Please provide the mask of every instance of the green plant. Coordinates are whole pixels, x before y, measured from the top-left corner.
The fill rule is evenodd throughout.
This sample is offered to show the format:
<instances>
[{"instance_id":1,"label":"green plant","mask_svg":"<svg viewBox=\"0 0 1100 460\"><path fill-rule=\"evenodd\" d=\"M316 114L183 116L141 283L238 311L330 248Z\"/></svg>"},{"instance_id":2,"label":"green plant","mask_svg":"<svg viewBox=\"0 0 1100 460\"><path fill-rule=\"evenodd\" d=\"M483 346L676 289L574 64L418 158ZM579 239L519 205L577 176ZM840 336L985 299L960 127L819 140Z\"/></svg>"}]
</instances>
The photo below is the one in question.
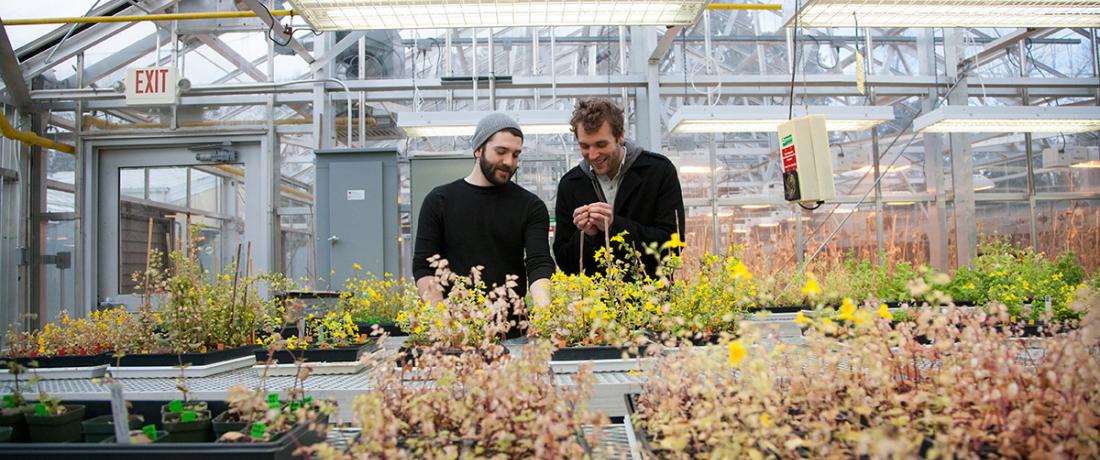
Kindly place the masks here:
<instances>
[{"instance_id":1,"label":"green plant","mask_svg":"<svg viewBox=\"0 0 1100 460\"><path fill-rule=\"evenodd\" d=\"M662 319L664 323L661 329L680 336L703 337L711 337L723 332L734 332L738 319L753 306L757 295L757 290L753 275L736 255L739 248L729 248L724 256L706 254L698 261L698 268L693 277L685 282L676 282L669 309Z\"/></svg>"},{"instance_id":2,"label":"green plant","mask_svg":"<svg viewBox=\"0 0 1100 460\"><path fill-rule=\"evenodd\" d=\"M444 289L450 289L442 302L417 302L398 313L397 322L402 329L410 334L408 342L414 345L441 344L453 348L478 347L501 340L512 326L526 329L526 321L509 319L510 313L521 318L524 313L523 303L514 290L517 277L509 275L504 285L489 290L480 278L480 268L473 267L469 276L460 276L449 270L446 261L437 257L429 259Z\"/></svg>"},{"instance_id":3,"label":"green plant","mask_svg":"<svg viewBox=\"0 0 1100 460\"><path fill-rule=\"evenodd\" d=\"M402 278L397 278L387 273L380 279L369 273L362 273L362 267L355 263L353 276L345 281L344 289L340 295L340 302L338 307L343 311L350 313L352 318L358 323L366 323L370 324L394 321L400 311L414 308L419 301L415 286Z\"/></svg>"}]
</instances>

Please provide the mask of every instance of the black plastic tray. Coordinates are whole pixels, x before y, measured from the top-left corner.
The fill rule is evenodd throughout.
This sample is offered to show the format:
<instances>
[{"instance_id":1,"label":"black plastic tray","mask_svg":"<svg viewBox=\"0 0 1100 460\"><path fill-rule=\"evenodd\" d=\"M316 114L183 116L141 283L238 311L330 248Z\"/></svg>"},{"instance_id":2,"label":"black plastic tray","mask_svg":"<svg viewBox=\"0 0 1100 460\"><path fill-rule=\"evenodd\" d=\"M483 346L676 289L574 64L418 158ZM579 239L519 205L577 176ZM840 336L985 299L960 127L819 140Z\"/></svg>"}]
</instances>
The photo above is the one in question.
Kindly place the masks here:
<instances>
[{"instance_id":1,"label":"black plastic tray","mask_svg":"<svg viewBox=\"0 0 1100 460\"><path fill-rule=\"evenodd\" d=\"M0 366L5 365L9 361L15 361L27 368L31 361L37 361L37 368L58 368L81 367L90 367L97 366L109 363L112 357L112 353L98 353L100 354L88 355L46 356L42 357L8 357L0 358Z\"/></svg>"},{"instance_id":2,"label":"black plastic tray","mask_svg":"<svg viewBox=\"0 0 1100 460\"><path fill-rule=\"evenodd\" d=\"M125 355L118 361L117 365L122 366L146 367L157 366L177 366L181 364L196 366L203 366L247 356L251 354L260 347L256 345L249 345L240 347L211 351L203 353L185 353L129 354ZM112 357L109 364L116 365L116 360Z\"/></svg>"},{"instance_id":3,"label":"black plastic tray","mask_svg":"<svg viewBox=\"0 0 1100 460\"><path fill-rule=\"evenodd\" d=\"M329 349L308 348L304 350L277 350L271 356L273 363L286 364L295 363L297 359L303 358L305 362L315 363L322 362L350 362L358 360L363 351L373 346L374 341L368 341L358 346ZM267 363L270 352L267 348L255 350L254 354L258 363Z\"/></svg>"},{"instance_id":4,"label":"black plastic tray","mask_svg":"<svg viewBox=\"0 0 1100 460\"><path fill-rule=\"evenodd\" d=\"M0 444L0 458L11 459L43 460L60 459L79 459L98 460L123 459L191 460L200 458L204 460L287 460L298 458L292 454L301 446L313 445L324 440L321 434L310 430L307 424L300 424L273 442L236 444L237 443L181 443L163 442L141 445L64 443L12 444Z\"/></svg>"},{"instance_id":5,"label":"black plastic tray","mask_svg":"<svg viewBox=\"0 0 1100 460\"><path fill-rule=\"evenodd\" d=\"M644 346L632 347L620 347L602 346L580 347L568 347L555 350L550 361L580 361L601 360L622 359L625 353L629 358L644 357L648 348L656 345L652 344L642 345Z\"/></svg>"}]
</instances>

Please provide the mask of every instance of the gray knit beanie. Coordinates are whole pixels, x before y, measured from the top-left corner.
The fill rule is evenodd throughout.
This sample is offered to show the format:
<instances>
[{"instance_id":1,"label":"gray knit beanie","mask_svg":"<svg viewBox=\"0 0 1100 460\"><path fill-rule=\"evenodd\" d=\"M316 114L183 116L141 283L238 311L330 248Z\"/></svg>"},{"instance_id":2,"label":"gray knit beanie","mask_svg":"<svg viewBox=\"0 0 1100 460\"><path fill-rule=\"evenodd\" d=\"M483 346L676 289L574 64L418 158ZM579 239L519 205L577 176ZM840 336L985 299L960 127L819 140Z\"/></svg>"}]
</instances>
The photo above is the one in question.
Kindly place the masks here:
<instances>
[{"instance_id":1,"label":"gray knit beanie","mask_svg":"<svg viewBox=\"0 0 1100 460\"><path fill-rule=\"evenodd\" d=\"M522 130L516 121L504 113L494 112L481 119L471 140L471 148L476 149L480 147L490 138L496 133L507 128L512 128L520 131L522 136Z\"/></svg>"}]
</instances>

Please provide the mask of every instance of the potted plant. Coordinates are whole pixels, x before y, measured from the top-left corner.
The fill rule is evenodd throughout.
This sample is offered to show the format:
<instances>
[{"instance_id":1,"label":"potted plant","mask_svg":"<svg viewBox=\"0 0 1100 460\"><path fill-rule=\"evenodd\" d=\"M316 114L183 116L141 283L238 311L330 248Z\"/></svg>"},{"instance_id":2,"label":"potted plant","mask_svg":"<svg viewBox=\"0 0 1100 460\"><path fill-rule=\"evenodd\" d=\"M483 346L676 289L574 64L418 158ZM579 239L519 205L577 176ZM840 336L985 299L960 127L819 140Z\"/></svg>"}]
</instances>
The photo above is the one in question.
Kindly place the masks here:
<instances>
[{"instance_id":1,"label":"potted plant","mask_svg":"<svg viewBox=\"0 0 1100 460\"><path fill-rule=\"evenodd\" d=\"M60 400L40 391L39 402L34 405L32 411L25 413L28 428L31 442L39 443L50 442L76 442L81 440L81 425L86 407L82 405L62 405Z\"/></svg>"},{"instance_id":2,"label":"potted plant","mask_svg":"<svg viewBox=\"0 0 1100 460\"><path fill-rule=\"evenodd\" d=\"M168 442L168 433L165 431L158 431L154 424L145 425L140 429L133 429L129 430L130 439L130 443L135 445L156 443L161 442ZM112 435L97 442L106 443L117 443L116 437Z\"/></svg>"},{"instance_id":3,"label":"potted plant","mask_svg":"<svg viewBox=\"0 0 1100 460\"><path fill-rule=\"evenodd\" d=\"M109 414L95 417L82 421L82 431L85 443L93 443L100 442L108 438L113 438L115 433L114 426L114 416ZM128 430L140 430L144 425L144 417L139 414L128 414Z\"/></svg>"},{"instance_id":4,"label":"potted plant","mask_svg":"<svg viewBox=\"0 0 1100 460\"><path fill-rule=\"evenodd\" d=\"M206 401L189 401L190 390L186 384L186 379L181 367L181 374L177 381L177 387L182 393L182 399L172 401L161 406L161 420L163 428L171 438L171 442L208 442L213 440L211 428L211 415Z\"/></svg>"},{"instance_id":5,"label":"potted plant","mask_svg":"<svg viewBox=\"0 0 1100 460\"><path fill-rule=\"evenodd\" d=\"M24 413L30 410L24 397L20 384L20 377L25 371L25 367L16 361L7 361L5 364L14 380L13 386L10 394L5 394L0 409L0 427L10 429L8 436L10 442L26 442L30 440L29 433Z\"/></svg>"},{"instance_id":6,"label":"potted plant","mask_svg":"<svg viewBox=\"0 0 1100 460\"><path fill-rule=\"evenodd\" d=\"M388 273L379 278L369 273L362 273L362 268L357 262L354 266L354 275L346 280L337 307L339 311L349 313L359 329L360 334L372 335L375 324L390 336L402 336L407 334L396 323L397 316L400 311L413 308L420 301L415 286L403 278L398 278Z\"/></svg>"},{"instance_id":7,"label":"potted plant","mask_svg":"<svg viewBox=\"0 0 1100 460\"><path fill-rule=\"evenodd\" d=\"M284 364L291 364L297 361L314 362L353 362L358 360L360 356L373 342L364 334L360 334L359 329L348 312L331 311L319 317L314 313L308 314L304 320L305 328L301 335L291 335L284 339L280 332L273 334L259 341L265 347L254 352L257 361Z\"/></svg>"}]
</instances>

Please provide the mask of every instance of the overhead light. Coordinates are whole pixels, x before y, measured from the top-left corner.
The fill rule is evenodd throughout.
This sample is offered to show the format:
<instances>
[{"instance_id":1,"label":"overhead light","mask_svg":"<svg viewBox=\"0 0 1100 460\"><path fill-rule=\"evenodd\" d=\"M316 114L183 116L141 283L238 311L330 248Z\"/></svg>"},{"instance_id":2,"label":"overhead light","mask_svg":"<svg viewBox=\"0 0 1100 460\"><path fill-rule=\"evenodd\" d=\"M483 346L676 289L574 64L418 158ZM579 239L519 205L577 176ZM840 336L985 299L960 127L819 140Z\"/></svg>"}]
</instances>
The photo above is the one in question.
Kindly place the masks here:
<instances>
[{"instance_id":1,"label":"overhead light","mask_svg":"<svg viewBox=\"0 0 1100 460\"><path fill-rule=\"evenodd\" d=\"M880 172L887 173L899 173L907 170L911 168L913 164L902 164L886 167L880 166ZM852 171L862 174L866 174L874 168L869 165L867 166L861 167Z\"/></svg>"},{"instance_id":2,"label":"overhead light","mask_svg":"<svg viewBox=\"0 0 1100 460\"><path fill-rule=\"evenodd\" d=\"M741 206L742 209L753 210L767 209L771 207L771 205L767 204L747 204Z\"/></svg>"},{"instance_id":3,"label":"overhead light","mask_svg":"<svg viewBox=\"0 0 1100 460\"><path fill-rule=\"evenodd\" d=\"M759 227L768 228L772 228L780 226L778 222L762 222L756 225Z\"/></svg>"},{"instance_id":4,"label":"overhead light","mask_svg":"<svg viewBox=\"0 0 1100 460\"><path fill-rule=\"evenodd\" d=\"M397 112L397 125L409 138L418 137L472 136L479 121L485 116L494 112L482 111L466 111L462 112ZM542 134L561 134L571 132L569 122L572 112L561 110L540 110L538 111L517 111L505 112L517 122L525 135Z\"/></svg>"},{"instance_id":5,"label":"overhead light","mask_svg":"<svg viewBox=\"0 0 1100 460\"><path fill-rule=\"evenodd\" d=\"M889 206L907 206L915 204L915 202L913 201L888 201L883 203L886 205Z\"/></svg>"},{"instance_id":6,"label":"overhead light","mask_svg":"<svg viewBox=\"0 0 1100 460\"><path fill-rule=\"evenodd\" d=\"M711 172L711 168L707 166L702 166L687 165L679 167L679 172L682 174L687 174L691 175L696 174L708 174ZM715 171L720 171L724 169L723 167L719 166Z\"/></svg>"},{"instance_id":7,"label":"overhead light","mask_svg":"<svg viewBox=\"0 0 1100 460\"><path fill-rule=\"evenodd\" d=\"M917 118L914 122L914 130L927 133L990 133L1007 132L1030 133L1073 133L1100 130L1100 110L1094 107L1069 107L1023 106L1002 107L990 106L945 106Z\"/></svg>"},{"instance_id":8,"label":"overhead light","mask_svg":"<svg viewBox=\"0 0 1100 460\"><path fill-rule=\"evenodd\" d=\"M789 120L789 108L780 106L684 106L679 108L670 120L671 132L680 134L697 133L772 132L776 132L779 125ZM826 119L826 129L832 131L860 131L870 129L894 118L892 107L881 106L819 106L801 107L795 106L792 117L796 118L808 115L823 115Z\"/></svg>"},{"instance_id":9,"label":"overhead light","mask_svg":"<svg viewBox=\"0 0 1100 460\"><path fill-rule=\"evenodd\" d=\"M993 189L996 186L993 180L981 174L973 174L973 181L974 191L977 191Z\"/></svg>"},{"instance_id":10,"label":"overhead light","mask_svg":"<svg viewBox=\"0 0 1100 460\"><path fill-rule=\"evenodd\" d=\"M862 27L889 28L948 27L982 28L989 27L1049 28L1100 27L1100 0L1038 0L1016 1L992 0L941 0L933 2L906 0L784 0L783 7L785 26L792 27L795 22L796 1L798 1L797 26L802 27L824 28L831 27L853 27L856 22Z\"/></svg>"},{"instance_id":11,"label":"overhead light","mask_svg":"<svg viewBox=\"0 0 1100 460\"><path fill-rule=\"evenodd\" d=\"M637 0L604 1L590 0L473 0L451 1L427 0L397 1L391 0L289 0L295 9L316 31L394 29L421 29L454 28L601 25L606 26L644 25L665 26L693 24L708 2L704 0L659 1Z\"/></svg>"},{"instance_id":12,"label":"overhead light","mask_svg":"<svg viewBox=\"0 0 1100 460\"><path fill-rule=\"evenodd\" d=\"M1089 161L1072 164L1070 168L1100 168L1100 160L1091 160Z\"/></svg>"}]
</instances>

